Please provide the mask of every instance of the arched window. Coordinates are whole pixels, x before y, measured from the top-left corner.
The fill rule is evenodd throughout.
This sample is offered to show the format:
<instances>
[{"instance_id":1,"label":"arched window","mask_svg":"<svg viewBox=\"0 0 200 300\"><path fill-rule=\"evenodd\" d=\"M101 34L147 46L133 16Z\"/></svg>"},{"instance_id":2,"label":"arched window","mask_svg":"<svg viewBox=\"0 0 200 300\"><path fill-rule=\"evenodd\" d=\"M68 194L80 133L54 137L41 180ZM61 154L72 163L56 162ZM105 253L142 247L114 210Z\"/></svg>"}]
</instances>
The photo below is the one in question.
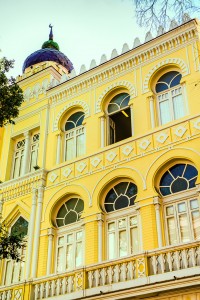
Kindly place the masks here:
<instances>
[{"instance_id":1,"label":"arched window","mask_svg":"<svg viewBox=\"0 0 200 300\"><path fill-rule=\"evenodd\" d=\"M181 164L177 164L173 166L166 171L161 178L160 182L159 187L160 192L163 197L166 229L167 241L170 244L177 244L183 242L188 242L196 239L200 239L200 214L198 200L196 196L191 196L192 192L188 197L186 191L190 189L195 188L195 184L197 177L198 173L196 168L189 164ZM178 194L175 201L172 196Z\"/></svg>"},{"instance_id":2,"label":"arched window","mask_svg":"<svg viewBox=\"0 0 200 300\"><path fill-rule=\"evenodd\" d=\"M131 113L129 104L130 96L129 94L125 93L120 93L112 98L112 99L109 103L107 108L108 120L108 144L112 144L114 143L130 137L132 136L131 121Z\"/></svg>"},{"instance_id":3,"label":"arched window","mask_svg":"<svg viewBox=\"0 0 200 300\"><path fill-rule=\"evenodd\" d=\"M25 263L26 245L23 245L25 246L18 250L20 255L21 261L18 262L11 259L6 259L5 262L4 268L5 272L4 273L3 284L6 285L10 285L10 284L19 282L24 280ZM28 223L24 218L20 216L16 222L12 225L10 233L13 235L21 236L23 238L27 235L28 231Z\"/></svg>"},{"instance_id":4,"label":"arched window","mask_svg":"<svg viewBox=\"0 0 200 300\"><path fill-rule=\"evenodd\" d=\"M104 210L108 213L107 216L107 255L108 259L112 259L125 256L139 252L138 224L136 212L134 208L134 202L136 198L137 194L137 187L134 183L125 181L117 184L112 187L106 195L104 202Z\"/></svg>"},{"instance_id":5,"label":"arched window","mask_svg":"<svg viewBox=\"0 0 200 300\"><path fill-rule=\"evenodd\" d=\"M76 112L69 117L65 124L65 160L70 160L76 157L83 155L85 152L85 129L83 125L82 125L84 118L85 114L82 112Z\"/></svg>"},{"instance_id":6,"label":"arched window","mask_svg":"<svg viewBox=\"0 0 200 300\"><path fill-rule=\"evenodd\" d=\"M160 77L156 84L155 89L157 96L159 115L160 124L165 124L173 120L179 119L179 118L183 117L186 113L185 105L183 97L182 86L180 85L180 81L182 77L182 76L179 72L175 71L171 71L166 73Z\"/></svg>"},{"instance_id":7,"label":"arched window","mask_svg":"<svg viewBox=\"0 0 200 300\"><path fill-rule=\"evenodd\" d=\"M62 205L58 211L56 218L57 227L61 229L58 231L57 248L57 259L56 272L62 272L67 270L71 270L81 266L83 263L83 231L77 223L79 222L82 213L84 208L84 203L82 199L78 198L71 198Z\"/></svg>"}]
</instances>

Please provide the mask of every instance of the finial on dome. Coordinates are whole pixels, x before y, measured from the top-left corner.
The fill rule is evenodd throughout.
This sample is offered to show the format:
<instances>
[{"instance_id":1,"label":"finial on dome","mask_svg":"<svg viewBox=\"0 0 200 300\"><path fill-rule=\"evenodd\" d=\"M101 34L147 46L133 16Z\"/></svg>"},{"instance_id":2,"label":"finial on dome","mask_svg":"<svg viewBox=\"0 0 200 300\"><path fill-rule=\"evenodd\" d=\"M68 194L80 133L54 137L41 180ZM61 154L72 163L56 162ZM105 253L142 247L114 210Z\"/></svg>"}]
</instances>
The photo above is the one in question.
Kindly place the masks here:
<instances>
[{"instance_id":1,"label":"finial on dome","mask_svg":"<svg viewBox=\"0 0 200 300\"><path fill-rule=\"evenodd\" d=\"M49 23L49 28L52 28L50 29L49 40L53 40L53 31L52 30L53 26L50 24Z\"/></svg>"}]
</instances>

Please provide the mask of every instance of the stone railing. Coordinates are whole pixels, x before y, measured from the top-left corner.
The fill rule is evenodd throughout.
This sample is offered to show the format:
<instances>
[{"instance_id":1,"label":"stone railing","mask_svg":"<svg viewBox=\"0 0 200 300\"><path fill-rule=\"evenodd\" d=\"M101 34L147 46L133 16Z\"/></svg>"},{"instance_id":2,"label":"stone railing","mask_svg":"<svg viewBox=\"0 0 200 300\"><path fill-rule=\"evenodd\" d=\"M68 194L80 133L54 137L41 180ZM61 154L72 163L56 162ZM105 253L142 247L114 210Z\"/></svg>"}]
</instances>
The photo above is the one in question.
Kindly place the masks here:
<instances>
[{"instance_id":1,"label":"stone railing","mask_svg":"<svg viewBox=\"0 0 200 300\"><path fill-rule=\"evenodd\" d=\"M163 282L176 289L178 284L184 280L183 286L199 283L200 257L200 241L192 243L166 247L158 250L146 251L142 253L124 258L104 262L76 269L75 271L57 274L53 274L47 277L43 277L5 287L0 287L0 300L20 300L24 299L28 300L51 299L67 299L80 299L109 292L126 291L130 288L135 294L136 288L141 289L145 286L145 291L152 289L152 283L155 289L161 283L161 289L163 289Z\"/></svg>"},{"instance_id":2,"label":"stone railing","mask_svg":"<svg viewBox=\"0 0 200 300\"><path fill-rule=\"evenodd\" d=\"M20 178L13 179L0 184L0 194L4 201L6 201L31 193L33 188L37 188L41 185L45 185L46 179L46 171L42 169L34 172L33 173L29 173Z\"/></svg>"},{"instance_id":3,"label":"stone railing","mask_svg":"<svg viewBox=\"0 0 200 300\"><path fill-rule=\"evenodd\" d=\"M186 276L199 275L200 257L200 242L193 243L172 247L172 246L158 250L151 251L147 251L141 254L128 257L112 261L94 265L79 269L72 273L68 273L52 276L47 278L34 280L33 285L34 293L34 300L50 298L73 293L73 299L79 299L84 296L89 296L106 291L116 291L121 289L125 289L129 287L146 285L151 283L162 282L166 280L173 280L175 277L180 279Z\"/></svg>"}]
</instances>

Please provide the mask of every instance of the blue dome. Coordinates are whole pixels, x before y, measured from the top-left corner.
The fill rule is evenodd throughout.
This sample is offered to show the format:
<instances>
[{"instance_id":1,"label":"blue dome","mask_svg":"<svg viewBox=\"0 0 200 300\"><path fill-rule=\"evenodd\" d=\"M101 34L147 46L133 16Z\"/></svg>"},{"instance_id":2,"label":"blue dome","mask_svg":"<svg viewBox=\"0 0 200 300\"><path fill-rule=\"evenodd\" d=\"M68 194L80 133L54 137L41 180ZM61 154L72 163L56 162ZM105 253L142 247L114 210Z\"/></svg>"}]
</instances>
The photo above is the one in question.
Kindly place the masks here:
<instances>
[{"instance_id":1,"label":"blue dome","mask_svg":"<svg viewBox=\"0 0 200 300\"><path fill-rule=\"evenodd\" d=\"M74 68L72 62L61 52L55 49L51 48L44 48L46 49L41 49L35 52L28 56L24 62L22 70L24 72L26 68L39 63L47 61L52 61L57 63L61 65L67 69L70 73Z\"/></svg>"}]
</instances>

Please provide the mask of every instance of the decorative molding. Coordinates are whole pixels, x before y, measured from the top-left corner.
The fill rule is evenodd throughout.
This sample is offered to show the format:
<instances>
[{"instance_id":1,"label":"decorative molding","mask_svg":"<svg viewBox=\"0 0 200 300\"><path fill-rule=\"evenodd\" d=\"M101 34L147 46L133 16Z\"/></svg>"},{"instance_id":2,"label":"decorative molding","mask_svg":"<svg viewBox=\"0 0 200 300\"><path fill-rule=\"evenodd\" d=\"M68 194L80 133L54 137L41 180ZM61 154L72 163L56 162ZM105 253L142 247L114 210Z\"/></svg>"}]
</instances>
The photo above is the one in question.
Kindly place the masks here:
<instances>
[{"instance_id":1,"label":"decorative molding","mask_svg":"<svg viewBox=\"0 0 200 300\"><path fill-rule=\"evenodd\" d=\"M149 92L149 81L151 77L156 71L162 67L167 66L171 64L178 65L181 70L182 74L183 77L189 74L189 69L186 63L182 59L178 58L169 58L164 60L163 60L159 63L154 66L149 72L146 76L144 81L143 88L143 93Z\"/></svg>"},{"instance_id":2,"label":"decorative molding","mask_svg":"<svg viewBox=\"0 0 200 300\"><path fill-rule=\"evenodd\" d=\"M85 117L86 119L90 114L90 112L89 107L87 103L81 100L77 100L73 101L69 103L61 109L57 115L55 120L54 123L53 127L53 131L57 131L59 128L59 121L62 115L70 108L74 106L80 106L84 109Z\"/></svg>"},{"instance_id":3,"label":"decorative molding","mask_svg":"<svg viewBox=\"0 0 200 300\"><path fill-rule=\"evenodd\" d=\"M96 113L102 112L101 111L101 105L106 95L111 91L116 88L120 87L124 87L128 89L130 94L131 99L135 97L136 97L137 94L134 86L131 82L125 81L118 81L120 82L116 82L107 87L100 96L96 103L96 105L95 109Z\"/></svg>"}]
</instances>

